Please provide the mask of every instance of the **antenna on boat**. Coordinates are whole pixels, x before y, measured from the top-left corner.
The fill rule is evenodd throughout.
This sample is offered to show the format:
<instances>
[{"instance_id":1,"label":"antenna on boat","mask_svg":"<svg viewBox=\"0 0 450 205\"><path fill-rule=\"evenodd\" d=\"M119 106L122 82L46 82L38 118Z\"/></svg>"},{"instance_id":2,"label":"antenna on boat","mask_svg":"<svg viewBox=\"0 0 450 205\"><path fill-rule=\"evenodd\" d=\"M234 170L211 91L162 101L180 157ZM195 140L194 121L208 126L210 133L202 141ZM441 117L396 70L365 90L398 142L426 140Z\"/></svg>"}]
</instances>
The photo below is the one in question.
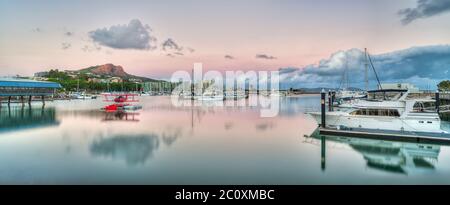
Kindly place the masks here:
<instances>
[{"instance_id":1,"label":"antenna on boat","mask_svg":"<svg viewBox=\"0 0 450 205\"><path fill-rule=\"evenodd\" d=\"M365 90L368 91L368 86L369 88L368 82L369 84L368 77L368 65L367 52L367 48L364 49L365 57Z\"/></svg>"},{"instance_id":2,"label":"antenna on boat","mask_svg":"<svg viewBox=\"0 0 450 205\"><path fill-rule=\"evenodd\" d=\"M366 53L369 60L371 66L373 70L379 86L380 90L384 90L383 89L381 85L380 81L375 68L373 64L372 60L369 54L370 53Z\"/></svg>"},{"instance_id":3,"label":"antenna on boat","mask_svg":"<svg viewBox=\"0 0 450 205\"><path fill-rule=\"evenodd\" d=\"M345 55L345 59L346 73L346 88L348 89L350 86L349 80L349 76L348 61L348 54L346 51Z\"/></svg>"},{"instance_id":4,"label":"antenna on boat","mask_svg":"<svg viewBox=\"0 0 450 205\"><path fill-rule=\"evenodd\" d=\"M343 89L345 89L349 87L348 76L348 68L347 53L345 53L345 62L344 71L343 71L341 80L337 89L338 90L342 88Z\"/></svg>"}]
</instances>

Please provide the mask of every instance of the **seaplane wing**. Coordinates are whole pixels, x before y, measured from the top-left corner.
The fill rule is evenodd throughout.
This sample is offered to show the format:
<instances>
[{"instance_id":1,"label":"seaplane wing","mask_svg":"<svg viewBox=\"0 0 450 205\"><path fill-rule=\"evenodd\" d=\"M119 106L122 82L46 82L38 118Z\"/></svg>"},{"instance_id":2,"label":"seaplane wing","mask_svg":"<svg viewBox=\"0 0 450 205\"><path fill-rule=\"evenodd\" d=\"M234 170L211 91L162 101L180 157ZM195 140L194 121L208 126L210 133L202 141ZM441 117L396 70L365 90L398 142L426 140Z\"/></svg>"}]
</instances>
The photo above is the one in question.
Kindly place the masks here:
<instances>
[{"instance_id":1,"label":"seaplane wing","mask_svg":"<svg viewBox=\"0 0 450 205\"><path fill-rule=\"evenodd\" d=\"M138 94L124 93L115 93L113 94L102 94L105 102L125 103L134 102L139 102L139 100L137 98Z\"/></svg>"}]
</instances>

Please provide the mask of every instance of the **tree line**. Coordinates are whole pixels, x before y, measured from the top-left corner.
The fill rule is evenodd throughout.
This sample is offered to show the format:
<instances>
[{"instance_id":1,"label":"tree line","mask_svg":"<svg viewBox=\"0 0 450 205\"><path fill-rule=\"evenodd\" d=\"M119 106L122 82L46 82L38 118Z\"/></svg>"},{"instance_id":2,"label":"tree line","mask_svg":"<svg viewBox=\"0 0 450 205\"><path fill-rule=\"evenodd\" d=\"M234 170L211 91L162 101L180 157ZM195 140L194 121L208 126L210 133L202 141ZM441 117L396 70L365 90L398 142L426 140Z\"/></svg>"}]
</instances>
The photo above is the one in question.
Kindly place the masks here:
<instances>
[{"instance_id":1,"label":"tree line","mask_svg":"<svg viewBox=\"0 0 450 205\"><path fill-rule=\"evenodd\" d=\"M85 74L81 73L75 78L68 75L64 72L57 70L52 69L48 73L47 77L49 81L60 83L64 91L83 91L85 90L89 92L108 91L114 92L115 91L138 91L142 90L142 86L140 83L132 82L125 80L122 82L112 82L108 83L104 82L98 82L88 81L89 77Z\"/></svg>"}]
</instances>

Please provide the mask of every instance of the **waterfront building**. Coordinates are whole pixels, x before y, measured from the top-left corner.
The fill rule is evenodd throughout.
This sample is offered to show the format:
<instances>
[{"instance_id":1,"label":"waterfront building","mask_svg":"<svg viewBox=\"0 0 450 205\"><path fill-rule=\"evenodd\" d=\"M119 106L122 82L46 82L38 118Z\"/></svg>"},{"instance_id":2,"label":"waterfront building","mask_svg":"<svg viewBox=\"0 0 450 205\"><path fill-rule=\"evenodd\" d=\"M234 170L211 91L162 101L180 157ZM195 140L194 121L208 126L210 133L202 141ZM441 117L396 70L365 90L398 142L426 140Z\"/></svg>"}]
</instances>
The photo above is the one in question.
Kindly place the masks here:
<instances>
[{"instance_id":1,"label":"waterfront building","mask_svg":"<svg viewBox=\"0 0 450 205\"><path fill-rule=\"evenodd\" d=\"M52 96L57 91L55 90L62 87L59 83L42 81L29 80L25 79L5 78L0 78L0 97L8 97L8 103L10 103L12 97L20 97L22 104L25 96L29 97L28 101L31 102L32 96L41 96L43 101L45 96Z\"/></svg>"}]
</instances>

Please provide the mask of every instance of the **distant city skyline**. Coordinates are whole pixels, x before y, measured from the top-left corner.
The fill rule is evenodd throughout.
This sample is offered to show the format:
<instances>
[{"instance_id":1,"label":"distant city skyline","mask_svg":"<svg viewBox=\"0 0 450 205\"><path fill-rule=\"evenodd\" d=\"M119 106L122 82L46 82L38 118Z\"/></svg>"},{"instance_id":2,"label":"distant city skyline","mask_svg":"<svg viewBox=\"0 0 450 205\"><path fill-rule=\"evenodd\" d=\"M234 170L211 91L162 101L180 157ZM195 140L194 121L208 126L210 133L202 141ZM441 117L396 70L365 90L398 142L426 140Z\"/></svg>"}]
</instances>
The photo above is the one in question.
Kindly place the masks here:
<instances>
[{"instance_id":1,"label":"distant city skyline","mask_svg":"<svg viewBox=\"0 0 450 205\"><path fill-rule=\"evenodd\" d=\"M195 62L202 62L205 70L284 70L286 83L293 85L326 85L339 83L338 72L343 70L342 59L358 58L362 49L368 48L387 81L415 81L423 88L434 82L448 77L450 50L450 30L447 25L450 20L450 2L445 0L400 0L396 1L382 0L242 0L221 1L201 0L106 1L102 0L90 1L12 1L0 0L0 76L27 75L53 68L73 70L109 63L123 66L128 73L154 78L167 79L177 70L190 70ZM354 62L351 70L360 66ZM354 82L358 85L360 78L355 78Z\"/></svg>"}]
</instances>

